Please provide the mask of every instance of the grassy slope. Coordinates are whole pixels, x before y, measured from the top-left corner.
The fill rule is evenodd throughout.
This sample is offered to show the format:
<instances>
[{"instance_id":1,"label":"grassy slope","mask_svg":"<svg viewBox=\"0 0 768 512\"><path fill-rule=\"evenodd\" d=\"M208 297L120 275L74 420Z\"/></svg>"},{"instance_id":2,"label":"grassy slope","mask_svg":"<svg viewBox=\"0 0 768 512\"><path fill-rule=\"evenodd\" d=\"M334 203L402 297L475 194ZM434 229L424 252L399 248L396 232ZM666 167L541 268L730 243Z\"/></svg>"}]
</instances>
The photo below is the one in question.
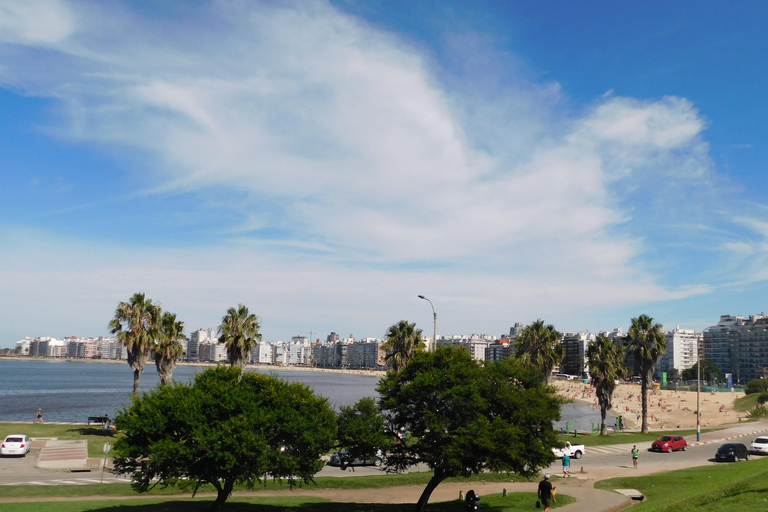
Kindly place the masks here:
<instances>
[{"instance_id":1,"label":"grassy slope","mask_svg":"<svg viewBox=\"0 0 768 512\"><path fill-rule=\"evenodd\" d=\"M736 463L724 463L640 477L626 477L600 481L595 484L596 488L606 489L629 488L638 489L646 496L646 500L634 510L641 512L669 512L687 510L703 512L768 511L768 457L755 457L751 461Z\"/></svg>"},{"instance_id":2,"label":"grassy slope","mask_svg":"<svg viewBox=\"0 0 768 512\"><path fill-rule=\"evenodd\" d=\"M740 412L745 412L753 408L757 405L757 399L760 395L760 393L754 393L737 399L735 401L733 407L734 410Z\"/></svg>"}]
</instances>

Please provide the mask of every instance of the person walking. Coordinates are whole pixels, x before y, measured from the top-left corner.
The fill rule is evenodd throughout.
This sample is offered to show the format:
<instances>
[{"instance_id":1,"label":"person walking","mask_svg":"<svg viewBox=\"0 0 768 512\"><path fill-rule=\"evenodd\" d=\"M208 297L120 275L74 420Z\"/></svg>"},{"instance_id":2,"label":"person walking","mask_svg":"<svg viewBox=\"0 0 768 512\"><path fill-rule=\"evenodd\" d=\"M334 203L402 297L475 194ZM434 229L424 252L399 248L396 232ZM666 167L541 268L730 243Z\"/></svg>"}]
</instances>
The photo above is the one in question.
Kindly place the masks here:
<instances>
[{"instance_id":1,"label":"person walking","mask_svg":"<svg viewBox=\"0 0 768 512\"><path fill-rule=\"evenodd\" d=\"M637 469L638 465L638 460L639 450L638 450L636 445L634 445L632 450L631 453L632 453L633 465L634 469Z\"/></svg>"},{"instance_id":2,"label":"person walking","mask_svg":"<svg viewBox=\"0 0 768 512\"><path fill-rule=\"evenodd\" d=\"M569 455L565 454L564 455L562 459L563 471L563 478L570 477L569 469L570 463L570 459Z\"/></svg>"},{"instance_id":3,"label":"person walking","mask_svg":"<svg viewBox=\"0 0 768 512\"><path fill-rule=\"evenodd\" d=\"M35 420L34 423L44 423L44 421L42 415L42 410L40 409L38 409L37 415Z\"/></svg>"},{"instance_id":4,"label":"person walking","mask_svg":"<svg viewBox=\"0 0 768 512\"><path fill-rule=\"evenodd\" d=\"M551 482L549 481L550 477L550 474L545 474L544 479L539 483L538 490L538 496L541 503L544 508L542 512L549 512L551 502L556 502L555 496Z\"/></svg>"}]
</instances>

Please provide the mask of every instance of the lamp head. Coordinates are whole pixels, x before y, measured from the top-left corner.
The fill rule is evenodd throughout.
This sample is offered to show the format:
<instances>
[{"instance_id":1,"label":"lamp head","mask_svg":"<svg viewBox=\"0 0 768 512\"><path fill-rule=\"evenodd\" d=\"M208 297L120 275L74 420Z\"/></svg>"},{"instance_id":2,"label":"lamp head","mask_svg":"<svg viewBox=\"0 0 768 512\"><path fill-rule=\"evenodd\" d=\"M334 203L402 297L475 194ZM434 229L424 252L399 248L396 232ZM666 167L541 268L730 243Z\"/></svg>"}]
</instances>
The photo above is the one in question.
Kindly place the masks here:
<instances>
[{"instance_id":1,"label":"lamp head","mask_svg":"<svg viewBox=\"0 0 768 512\"><path fill-rule=\"evenodd\" d=\"M422 299L426 299L424 295L418 295L418 298Z\"/></svg>"}]
</instances>

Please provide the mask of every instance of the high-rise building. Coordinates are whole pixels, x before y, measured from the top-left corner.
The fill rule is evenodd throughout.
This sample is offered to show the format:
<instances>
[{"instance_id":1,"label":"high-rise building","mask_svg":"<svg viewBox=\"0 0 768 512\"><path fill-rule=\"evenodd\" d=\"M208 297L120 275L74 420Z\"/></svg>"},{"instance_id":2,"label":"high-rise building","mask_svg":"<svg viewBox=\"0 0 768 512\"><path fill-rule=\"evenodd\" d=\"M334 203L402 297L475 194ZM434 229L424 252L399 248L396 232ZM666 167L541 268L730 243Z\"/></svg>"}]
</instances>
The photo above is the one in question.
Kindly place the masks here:
<instances>
[{"instance_id":1,"label":"high-rise building","mask_svg":"<svg viewBox=\"0 0 768 512\"><path fill-rule=\"evenodd\" d=\"M703 335L703 357L717 365L722 372L732 374L734 382L746 383L751 380L763 377L768 370L768 314L750 315L746 320L741 316L722 315L717 325L705 329Z\"/></svg>"},{"instance_id":2,"label":"high-rise building","mask_svg":"<svg viewBox=\"0 0 768 512\"><path fill-rule=\"evenodd\" d=\"M665 336L667 346L666 351L657 364L657 372L668 372L673 368L681 372L694 366L697 360L697 354L698 348L702 339L702 333L697 333L691 329L681 329L678 324L674 330L667 332Z\"/></svg>"}]
</instances>

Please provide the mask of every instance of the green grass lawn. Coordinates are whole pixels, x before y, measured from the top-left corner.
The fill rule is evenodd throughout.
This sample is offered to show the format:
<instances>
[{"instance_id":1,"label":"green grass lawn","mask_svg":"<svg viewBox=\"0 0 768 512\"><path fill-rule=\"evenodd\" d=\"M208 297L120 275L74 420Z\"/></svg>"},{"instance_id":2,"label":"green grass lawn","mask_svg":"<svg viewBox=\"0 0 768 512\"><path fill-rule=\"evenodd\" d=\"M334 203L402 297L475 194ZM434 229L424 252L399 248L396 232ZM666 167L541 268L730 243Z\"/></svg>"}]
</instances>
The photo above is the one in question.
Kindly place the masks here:
<instances>
[{"instance_id":1,"label":"green grass lawn","mask_svg":"<svg viewBox=\"0 0 768 512\"><path fill-rule=\"evenodd\" d=\"M109 484L77 485L35 486L30 485L0 486L0 498L11 497L81 497L104 496L134 496L138 494L126 483L110 483ZM328 489L359 489L414 485L425 486L433 474L427 471L398 474L389 474L357 477L353 478L321 477L316 478L315 483L305 484L304 487ZM447 479L446 482L485 482L532 481L516 475L512 476L501 473L486 473L468 478ZM170 487L164 488L157 486L147 494L153 496L162 496L183 494L179 489ZM253 490L289 490L288 484L270 481L262 485L257 485ZM216 492L212 486L204 486L198 492ZM244 486L236 487L236 491L249 490ZM535 476L534 481L539 479Z\"/></svg>"},{"instance_id":2,"label":"green grass lawn","mask_svg":"<svg viewBox=\"0 0 768 512\"><path fill-rule=\"evenodd\" d=\"M198 499L131 499L116 501L79 501L16 503L2 505L3 512L76 512L93 511L126 512L157 512L206 511L213 499L207 497ZM226 512L396 512L413 509L414 504L368 504L340 503L320 498L304 497L235 498L227 501L222 510ZM481 510L493 512L518 512L535 510L536 493L510 493L506 498L499 494L481 496ZM426 510L430 512L462 512L466 509L463 501L453 501L429 504ZM552 505L553 510L576 501L573 497L566 495L557 495L557 502Z\"/></svg>"},{"instance_id":3,"label":"green grass lawn","mask_svg":"<svg viewBox=\"0 0 768 512\"><path fill-rule=\"evenodd\" d=\"M61 440L88 440L88 457L104 457L103 448L105 442L115 443L116 435L112 430L102 430L102 425L94 425L90 426L73 424L61 424L47 423L39 424L31 423L0 423L0 435L3 439L9 434L25 434L32 438L57 438Z\"/></svg>"},{"instance_id":4,"label":"green grass lawn","mask_svg":"<svg viewBox=\"0 0 768 512\"><path fill-rule=\"evenodd\" d=\"M697 434L695 430L669 430L665 431L654 431L644 434L638 432L620 433L613 433L603 436L599 435L581 434L575 437L571 434L561 434L559 437L562 442L568 441L573 444L582 444L587 447L592 446L600 446L616 444L633 443L651 442L663 435L675 435L688 436ZM716 429L702 429L702 433L712 431Z\"/></svg>"},{"instance_id":5,"label":"green grass lawn","mask_svg":"<svg viewBox=\"0 0 768 512\"><path fill-rule=\"evenodd\" d=\"M646 497L645 502L632 509L641 512L673 512L691 510L699 512L768 511L768 457L756 457L749 461L734 463L724 463L640 477L624 477L596 482L595 487L608 490L619 488L634 488L642 492Z\"/></svg>"},{"instance_id":6,"label":"green grass lawn","mask_svg":"<svg viewBox=\"0 0 768 512\"><path fill-rule=\"evenodd\" d=\"M753 393L737 399L734 401L733 410L740 412L745 412L753 408L757 405L757 399L760 395L760 393Z\"/></svg>"}]
</instances>

